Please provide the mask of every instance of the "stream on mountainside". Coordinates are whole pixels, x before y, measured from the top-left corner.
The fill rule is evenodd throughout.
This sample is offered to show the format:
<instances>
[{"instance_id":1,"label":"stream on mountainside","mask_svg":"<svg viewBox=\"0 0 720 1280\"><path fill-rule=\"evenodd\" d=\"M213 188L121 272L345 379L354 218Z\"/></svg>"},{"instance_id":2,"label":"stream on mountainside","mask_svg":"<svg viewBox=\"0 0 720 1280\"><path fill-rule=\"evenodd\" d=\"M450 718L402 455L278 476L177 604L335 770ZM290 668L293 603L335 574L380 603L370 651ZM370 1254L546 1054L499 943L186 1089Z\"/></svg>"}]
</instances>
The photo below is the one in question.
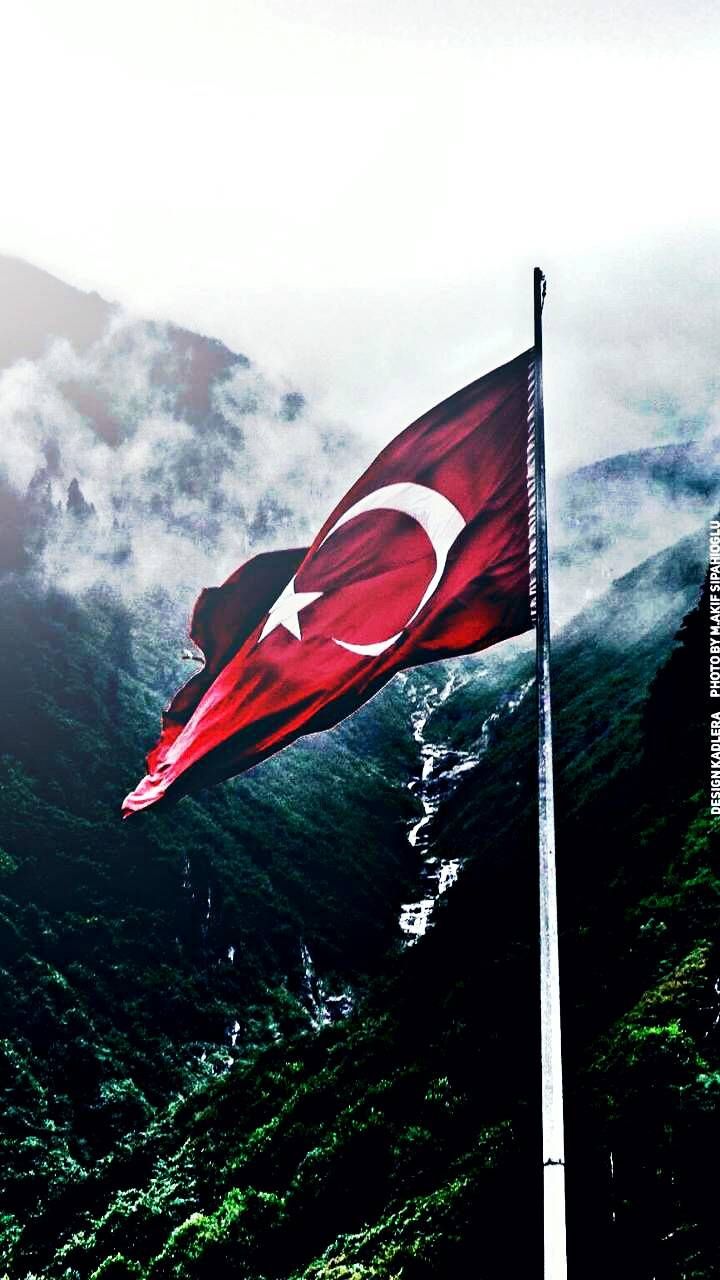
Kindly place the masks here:
<instances>
[{"instance_id":1,"label":"stream on mountainside","mask_svg":"<svg viewBox=\"0 0 720 1280\"><path fill-rule=\"evenodd\" d=\"M408 844L420 856L418 900L402 904L399 919L402 946L416 945L432 925L432 918L438 900L457 882L466 859L463 855L441 858L434 853L433 823L443 803L451 796L463 775L477 766L492 745L494 727L500 718L516 711L534 684L534 678L529 679L513 694L501 694L493 712L484 720L474 751L468 751L432 739L432 716L447 700L474 677L485 675L484 669L479 667L471 674L456 663L444 684L421 688L405 673L398 677L411 704L410 721L413 738L419 749L419 770L406 786L420 801L423 814L409 825L407 835ZM298 999L314 1032L352 1014L357 995L349 982L333 992L328 980L317 973L312 955L305 941L300 940L299 947L302 975ZM239 1048L242 1035L241 1023L235 1018L226 1028L226 1041L231 1049ZM213 905L211 887L206 887L207 898L203 898L203 925L206 931ZM234 964L236 949L232 943L226 947L227 963ZM221 1070L231 1066L234 1059L228 1055L216 1068ZM191 889L188 866L184 887ZM207 1049L203 1048L201 1061L207 1058Z\"/></svg>"},{"instance_id":2,"label":"stream on mountainside","mask_svg":"<svg viewBox=\"0 0 720 1280\"><path fill-rule=\"evenodd\" d=\"M465 860L462 855L442 859L434 854L431 828L442 802L453 793L462 775L476 767L491 745L492 728L502 714L513 714L535 682L533 678L524 683L515 695L503 697L496 708L483 723L479 740L474 752L465 751L441 742L434 742L427 734L434 713L449 697L466 683L470 677L454 667L443 687L430 687L411 714L412 735L419 746L421 766L419 774L408 783L408 787L420 800L424 815L410 826L407 837L410 846L421 854L421 880L423 896L416 901L402 904L399 923L405 946L412 946L422 938L432 924L432 916L438 899L457 882ZM476 675L484 674L479 668Z\"/></svg>"},{"instance_id":3,"label":"stream on mountainside","mask_svg":"<svg viewBox=\"0 0 720 1280\"><path fill-rule=\"evenodd\" d=\"M330 993L327 981L316 974L315 966L307 945L301 942L301 956L303 968L303 981L301 991L301 1001L305 1008L312 1027L316 1031L350 1014L354 1008L355 996L351 987L348 983L337 993Z\"/></svg>"}]
</instances>

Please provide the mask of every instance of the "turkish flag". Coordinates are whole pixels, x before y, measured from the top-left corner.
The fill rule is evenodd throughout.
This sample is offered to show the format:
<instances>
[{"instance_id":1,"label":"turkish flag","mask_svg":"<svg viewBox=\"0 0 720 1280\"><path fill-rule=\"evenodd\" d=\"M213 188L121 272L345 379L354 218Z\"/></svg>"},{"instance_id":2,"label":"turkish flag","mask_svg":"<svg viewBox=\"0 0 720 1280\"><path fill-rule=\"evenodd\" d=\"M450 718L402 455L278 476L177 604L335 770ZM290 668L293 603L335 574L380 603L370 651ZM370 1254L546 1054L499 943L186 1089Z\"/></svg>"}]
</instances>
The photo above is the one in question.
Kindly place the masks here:
<instances>
[{"instance_id":1,"label":"turkish flag","mask_svg":"<svg viewBox=\"0 0 720 1280\"><path fill-rule=\"evenodd\" d=\"M242 772L307 733L330 727L360 707L399 670L445 657L477 651L533 627L534 500L532 402L533 352L529 351L463 389L421 417L381 452L332 513L309 548L266 553L249 560L221 587L204 591L196 604L190 634L205 656L205 667L180 690L164 714L161 738L147 759L148 773L122 805L126 815Z\"/></svg>"}]
</instances>

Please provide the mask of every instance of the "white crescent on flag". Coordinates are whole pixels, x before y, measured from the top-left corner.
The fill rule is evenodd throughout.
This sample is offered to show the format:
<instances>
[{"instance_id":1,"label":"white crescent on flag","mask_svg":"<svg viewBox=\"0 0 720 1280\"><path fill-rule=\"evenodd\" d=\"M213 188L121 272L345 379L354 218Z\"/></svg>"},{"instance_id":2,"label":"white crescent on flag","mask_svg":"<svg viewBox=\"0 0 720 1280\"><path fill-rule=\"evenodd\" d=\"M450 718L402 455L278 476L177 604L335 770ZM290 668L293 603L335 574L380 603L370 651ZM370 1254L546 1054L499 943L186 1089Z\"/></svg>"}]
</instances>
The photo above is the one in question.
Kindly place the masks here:
<instances>
[{"instance_id":1,"label":"white crescent on flag","mask_svg":"<svg viewBox=\"0 0 720 1280\"><path fill-rule=\"evenodd\" d=\"M394 510L412 517L423 529L432 544L436 560L435 571L419 603L405 625L410 625L433 594L440 583L450 549L465 525L465 520L453 503L437 490L411 482L388 485L372 492L348 508L326 535L320 547L338 530L355 517L374 510ZM333 642L350 651L360 655L376 656L392 646L403 634L403 630L384 640L363 645L351 643L332 636Z\"/></svg>"},{"instance_id":2,"label":"white crescent on flag","mask_svg":"<svg viewBox=\"0 0 720 1280\"><path fill-rule=\"evenodd\" d=\"M410 481L381 487L356 502L342 514L320 543L318 550L341 528L356 517L377 510L397 511L415 520L426 533L435 553L436 567L421 599L402 630L389 638L368 644L358 644L332 637L334 643L353 653L363 656L377 656L397 642L431 597L440 583L451 547L467 522L453 503L437 490ZM298 639L302 639L298 613L325 593L320 591L296 592L294 575L271 608L259 639L259 643L278 626L282 626Z\"/></svg>"}]
</instances>

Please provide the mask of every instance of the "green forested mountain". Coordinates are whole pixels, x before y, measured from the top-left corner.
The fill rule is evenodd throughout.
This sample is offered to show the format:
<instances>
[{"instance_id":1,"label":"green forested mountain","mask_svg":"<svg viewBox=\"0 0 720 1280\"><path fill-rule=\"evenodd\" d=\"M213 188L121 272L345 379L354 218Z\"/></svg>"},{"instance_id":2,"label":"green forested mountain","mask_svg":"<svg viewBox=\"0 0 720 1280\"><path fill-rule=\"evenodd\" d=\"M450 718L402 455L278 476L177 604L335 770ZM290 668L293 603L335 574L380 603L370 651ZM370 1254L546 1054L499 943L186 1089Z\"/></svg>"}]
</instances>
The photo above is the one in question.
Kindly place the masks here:
<instances>
[{"instance_id":1,"label":"green forested mountain","mask_svg":"<svg viewBox=\"0 0 720 1280\"><path fill-rule=\"evenodd\" d=\"M12 1280L440 1280L541 1275L534 717L531 650L524 642L399 677L345 725L299 743L240 779L124 824L118 808L157 732L159 706L189 673L181 656L189 585L214 581L256 547L298 543L353 447L344 433L315 423L298 391L268 385L247 360L196 334L121 320L105 303L0 260L37 298L0 352L0 417L4 433L0 472L2 695L0 699L0 1145L0 1274ZM702 521L720 489L713 449L682 445L604 460L558 486L556 577L563 608L580 585L593 599L555 638L554 689L571 1275L640 1280L711 1280L719 1268L711 1162L718 1139L719 1052L717 827L708 818L706 787L707 550ZM431 909L424 937L400 932L400 914L424 899ZM439 869L453 869L433 907Z\"/></svg>"},{"instance_id":2,"label":"green forested mountain","mask_svg":"<svg viewBox=\"0 0 720 1280\"><path fill-rule=\"evenodd\" d=\"M140 824L116 822L116 800L136 771L139 742L155 720L155 693L136 667L148 627L102 597L80 603L9 583L3 638L8 755L3 757L4 1206L8 1275L301 1278L538 1274L539 1226L532 694L508 712L508 695L528 682L527 655L465 664L466 683L435 712L434 734L482 757L440 805L433 833L439 855L466 858L460 881L436 911L434 927L415 948L398 949L396 920L415 871L403 829L415 810L405 782L415 769L407 720L418 689L396 684L340 730L291 749L246 777ZM586 1275L711 1276L714 1268L711 1194L697 1162L698 1146L712 1143L718 1067L713 839L704 807L702 757L704 618L694 606L703 574L703 539L698 536L643 564L568 628L557 645L555 689L572 1258ZM355 1012L319 1028L323 995L301 960L304 943L329 993L353 988Z\"/></svg>"},{"instance_id":3,"label":"green forested mountain","mask_svg":"<svg viewBox=\"0 0 720 1280\"><path fill-rule=\"evenodd\" d=\"M359 723L288 752L263 770L185 807L185 812L125 825L119 818L119 803L138 772L143 742L151 740L157 721L158 691L141 678L134 655L147 639L120 604L99 597L81 604L31 585L4 583L3 750L0 789L2 844L1 951L3 970L4 1207L11 1223L32 1216L134 1130L143 1130L160 1106L290 1029L311 1027L318 1017L318 989L308 980L306 948L329 994L363 984L394 937L399 900L415 869L403 828L414 808L404 784L413 763L406 735L400 735L391 693L376 707L372 724Z\"/></svg>"}]
</instances>

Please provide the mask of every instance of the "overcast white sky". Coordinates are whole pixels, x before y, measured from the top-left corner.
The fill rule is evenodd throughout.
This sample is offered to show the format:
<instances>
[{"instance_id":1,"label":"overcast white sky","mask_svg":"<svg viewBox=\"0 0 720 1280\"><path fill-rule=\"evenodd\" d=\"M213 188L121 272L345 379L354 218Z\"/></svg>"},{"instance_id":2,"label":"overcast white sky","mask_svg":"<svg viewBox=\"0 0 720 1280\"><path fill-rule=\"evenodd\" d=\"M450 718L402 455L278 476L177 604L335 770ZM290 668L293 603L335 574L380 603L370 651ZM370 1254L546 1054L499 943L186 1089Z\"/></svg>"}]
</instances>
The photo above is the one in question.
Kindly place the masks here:
<instances>
[{"instance_id":1,"label":"overcast white sky","mask_svg":"<svg viewBox=\"0 0 720 1280\"><path fill-rule=\"evenodd\" d=\"M531 342L530 273L535 261L547 271L546 376L551 463L556 467L670 437L712 419L717 399L720 183L717 171L718 6L710 2L598 4L585 0L553 0L546 6L472 0L265 0L29 0L5 9L0 57L1 164L0 250L27 258L84 288L93 288L143 314L168 317L220 338L310 393L318 407L384 440L432 403Z\"/></svg>"}]
</instances>

